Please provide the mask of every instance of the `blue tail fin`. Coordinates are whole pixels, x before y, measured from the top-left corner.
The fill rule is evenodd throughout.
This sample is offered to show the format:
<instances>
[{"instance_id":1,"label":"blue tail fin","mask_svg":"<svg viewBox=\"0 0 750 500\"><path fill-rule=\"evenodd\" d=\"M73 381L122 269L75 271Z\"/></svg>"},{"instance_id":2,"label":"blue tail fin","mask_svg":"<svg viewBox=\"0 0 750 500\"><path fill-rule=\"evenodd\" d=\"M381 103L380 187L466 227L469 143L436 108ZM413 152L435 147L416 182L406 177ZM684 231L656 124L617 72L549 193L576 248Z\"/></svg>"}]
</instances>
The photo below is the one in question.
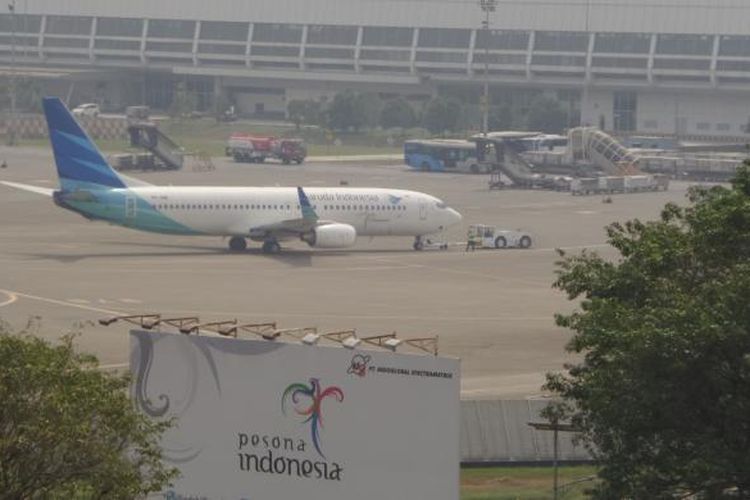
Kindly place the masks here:
<instances>
[{"instance_id":1,"label":"blue tail fin","mask_svg":"<svg viewBox=\"0 0 750 500\"><path fill-rule=\"evenodd\" d=\"M43 106L62 190L117 188L122 188L126 187L125 183L109 165L98 149L59 98L46 96L43 100Z\"/></svg>"},{"instance_id":2,"label":"blue tail fin","mask_svg":"<svg viewBox=\"0 0 750 500\"><path fill-rule=\"evenodd\" d=\"M318 217L302 187L297 187L300 206L302 213L303 219L311 221L317 221Z\"/></svg>"}]
</instances>

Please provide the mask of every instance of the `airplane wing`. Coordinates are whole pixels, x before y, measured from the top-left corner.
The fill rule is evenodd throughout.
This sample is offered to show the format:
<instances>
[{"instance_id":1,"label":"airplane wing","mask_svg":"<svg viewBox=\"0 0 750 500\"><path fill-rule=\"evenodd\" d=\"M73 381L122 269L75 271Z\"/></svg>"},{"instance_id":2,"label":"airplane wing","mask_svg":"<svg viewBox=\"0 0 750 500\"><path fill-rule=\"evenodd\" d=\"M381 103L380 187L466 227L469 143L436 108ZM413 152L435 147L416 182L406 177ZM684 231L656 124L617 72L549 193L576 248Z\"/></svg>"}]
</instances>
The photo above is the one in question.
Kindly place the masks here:
<instances>
[{"instance_id":1,"label":"airplane wing","mask_svg":"<svg viewBox=\"0 0 750 500\"><path fill-rule=\"evenodd\" d=\"M47 196L52 197L55 190L26 184L17 183L5 181L0 181L0 184L3 184L7 186L27 191Z\"/></svg>"},{"instance_id":2,"label":"airplane wing","mask_svg":"<svg viewBox=\"0 0 750 500\"><path fill-rule=\"evenodd\" d=\"M318 216L309 201L309 200L302 187L298 187L297 190L302 214L302 218L284 220L279 222L253 227L250 231L250 235L268 235L285 236L298 235L312 230L321 222Z\"/></svg>"}]
</instances>

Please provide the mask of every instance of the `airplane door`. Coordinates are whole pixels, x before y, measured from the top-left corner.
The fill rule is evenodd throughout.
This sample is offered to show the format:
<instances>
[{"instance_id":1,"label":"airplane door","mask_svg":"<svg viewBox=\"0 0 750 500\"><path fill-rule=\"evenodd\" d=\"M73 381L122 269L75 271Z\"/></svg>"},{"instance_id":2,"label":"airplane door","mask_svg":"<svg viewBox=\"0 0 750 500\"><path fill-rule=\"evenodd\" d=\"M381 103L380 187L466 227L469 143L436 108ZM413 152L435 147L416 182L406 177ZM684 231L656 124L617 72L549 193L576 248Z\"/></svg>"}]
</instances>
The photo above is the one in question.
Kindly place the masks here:
<instances>
[{"instance_id":1,"label":"airplane door","mask_svg":"<svg viewBox=\"0 0 750 500\"><path fill-rule=\"evenodd\" d=\"M425 203L420 201L419 206L419 216L420 220L426 220L427 216L427 208Z\"/></svg>"},{"instance_id":2,"label":"airplane door","mask_svg":"<svg viewBox=\"0 0 750 500\"><path fill-rule=\"evenodd\" d=\"M132 221L136 219L137 202L136 198L132 196L126 196L125 201L125 217L127 221Z\"/></svg>"}]
</instances>

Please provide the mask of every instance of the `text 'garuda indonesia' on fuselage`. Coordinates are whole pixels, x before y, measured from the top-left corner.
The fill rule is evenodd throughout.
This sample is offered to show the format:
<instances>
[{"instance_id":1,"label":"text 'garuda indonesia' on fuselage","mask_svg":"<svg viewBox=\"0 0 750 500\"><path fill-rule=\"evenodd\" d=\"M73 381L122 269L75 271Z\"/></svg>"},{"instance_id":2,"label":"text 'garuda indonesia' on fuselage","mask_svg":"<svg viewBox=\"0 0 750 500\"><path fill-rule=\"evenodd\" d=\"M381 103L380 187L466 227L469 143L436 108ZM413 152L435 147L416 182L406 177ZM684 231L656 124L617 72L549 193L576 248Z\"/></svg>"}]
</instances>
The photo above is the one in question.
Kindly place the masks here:
<instances>
[{"instance_id":1,"label":"text 'garuda indonesia' on fuselage","mask_svg":"<svg viewBox=\"0 0 750 500\"><path fill-rule=\"evenodd\" d=\"M274 252L280 250L279 241L287 239L301 239L315 248L343 248L353 245L357 236L415 236L415 248L421 248L422 236L440 232L461 220L460 214L438 199L425 193L395 189L334 187L328 188L266 187L155 186L121 175L113 170L98 149L58 98L44 98L43 104L61 187L56 191L15 183L3 183L11 186L53 196L56 204L90 219L104 221L135 229L165 234L230 236L230 249L239 250L246 248L246 238L263 242L263 251Z\"/></svg>"}]
</instances>

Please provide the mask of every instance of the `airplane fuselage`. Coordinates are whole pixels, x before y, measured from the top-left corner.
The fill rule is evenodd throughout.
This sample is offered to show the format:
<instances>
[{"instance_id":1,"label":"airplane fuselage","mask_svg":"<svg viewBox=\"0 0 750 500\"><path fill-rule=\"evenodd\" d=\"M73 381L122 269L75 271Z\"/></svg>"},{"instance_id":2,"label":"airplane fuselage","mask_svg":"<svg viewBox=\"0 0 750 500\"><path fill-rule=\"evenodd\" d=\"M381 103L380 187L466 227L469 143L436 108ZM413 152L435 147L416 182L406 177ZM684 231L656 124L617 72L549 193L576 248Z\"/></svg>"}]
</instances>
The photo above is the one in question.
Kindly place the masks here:
<instances>
[{"instance_id":1,"label":"airplane fuselage","mask_svg":"<svg viewBox=\"0 0 750 500\"><path fill-rule=\"evenodd\" d=\"M92 219L102 220L139 230L171 234L231 236L242 236L263 240L264 234L253 234L252 229L283 221L299 218L301 212L296 187L207 187L139 186L137 187L58 192L55 199L58 204ZM306 188L306 192L315 211L321 220L351 225L359 236L420 236L436 233L457 222L460 216L435 197L415 191L375 188L342 188Z\"/></svg>"}]
</instances>

